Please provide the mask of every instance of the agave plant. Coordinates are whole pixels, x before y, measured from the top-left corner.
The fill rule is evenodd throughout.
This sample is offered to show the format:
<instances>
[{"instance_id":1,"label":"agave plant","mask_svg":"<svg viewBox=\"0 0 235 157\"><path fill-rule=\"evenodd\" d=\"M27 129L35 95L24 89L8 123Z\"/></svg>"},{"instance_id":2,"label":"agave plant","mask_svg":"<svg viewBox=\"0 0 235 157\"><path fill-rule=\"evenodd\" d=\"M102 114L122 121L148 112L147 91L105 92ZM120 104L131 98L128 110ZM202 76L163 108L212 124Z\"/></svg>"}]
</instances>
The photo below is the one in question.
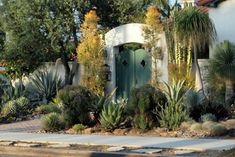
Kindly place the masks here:
<instances>
[{"instance_id":1,"label":"agave plant","mask_svg":"<svg viewBox=\"0 0 235 157\"><path fill-rule=\"evenodd\" d=\"M39 71L35 73L31 79L32 81L32 86L35 91L36 92L42 97L48 101L49 99L50 101L52 97L56 95L57 91L62 87L62 79L55 73L51 71Z\"/></svg>"},{"instance_id":2,"label":"agave plant","mask_svg":"<svg viewBox=\"0 0 235 157\"><path fill-rule=\"evenodd\" d=\"M101 96L98 101L96 105L96 112L99 113L100 113L104 106L105 106L109 105L112 101L113 96L115 93L117 88L115 88L111 93L105 96Z\"/></svg>"},{"instance_id":3,"label":"agave plant","mask_svg":"<svg viewBox=\"0 0 235 157\"><path fill-rule=\"evenodd\" d=\"M3 92L2 99L3 103L6 103L7 101L14 100L24 95L25 88L23 84L21 83L17 84L16 83L14 87L11 82L10 84L9 82L9 84L4 87L6 88L3 88Z\"/></svg>"},{"instance_id":4,"label":"agave plant","mask_svg":"<svg viewBox=\"0 0 235 157\"><path fill-rule=\"evenodd\" d=\"M119 127L123 124L124 120L123 113L124 104L116 103L111 103L108 105L103 107L103 109L100 115L100 120L99 120L102 127L106 130L113 130Z\"/></svg>"}]
</instances>

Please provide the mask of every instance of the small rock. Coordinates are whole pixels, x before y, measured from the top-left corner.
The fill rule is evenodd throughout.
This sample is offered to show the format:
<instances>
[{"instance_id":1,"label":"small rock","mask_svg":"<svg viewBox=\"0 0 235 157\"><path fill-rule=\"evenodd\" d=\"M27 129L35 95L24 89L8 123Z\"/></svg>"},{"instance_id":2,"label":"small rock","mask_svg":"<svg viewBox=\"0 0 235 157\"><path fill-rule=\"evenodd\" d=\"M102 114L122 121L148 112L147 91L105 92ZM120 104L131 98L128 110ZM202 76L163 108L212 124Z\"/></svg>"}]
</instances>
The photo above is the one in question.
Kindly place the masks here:
<instances>
[{"instance_id":1,"label":"small rock","mask_svg":"<svg viewBox=\"0 0 235 157\"><path fill-rule=\"evenodd\" d=\"M40 144L25 143L17 143L15 144L14 145L14 146L25 147L40 147L42 145Z\"/></svg>"},{"instance_id":2,"label":"small rock","mask_svg":"<svg viewBox=\"0 0 235 157\"><path fill-rule=\"evenodd\" d=\"M22 121L22 118L17 118L16 121Z\"/></svg>"},{"instance_id":3,"label":"small rock","mask_svg":"<svg viewBox=\"0 0 235 157\"><path fill-rule=\"evenodd\" d=\"M135 150L131 150L131 152L138 153L152 154L158 153L163 151L161 150L163 149L137 149Z\"/></svg>"},{"instance_id":4,"label":"small rock","mask_svg":"<svg viewBox=\"0 0 235 157\"><path fill-rule=\"evenodd\" d=\"M195 152L196 151L184 150L177 150L173 152L175 153L173 154L178 155L182 155L191 154Z\"/></svg>"},{"instance_id":5,"label":"small rock","mask_svg":"<svg viewBox=\"0 0 235 157\"><path fill-rule=\"evenodd\" d=\"M46 147L53 148L68 148L72 146L69 144L51 144L53 145L49 145Z\"/></svg>"},{"instance_id":6,"label":"small rock","mask_svg":"<svg viewBox=\"0 0 235 157\"><path fill-rule=\"evenodd\" d=\"M92 127L92 133L100 132L101 130L102 129L98 127L94 127L93 129Z\"/></svg>"},{"instance_id":7,"label":"small rock","mask_svg":"<svg viewBox=\"0 0 235 157\"><path fill-rule=\"evenodd\" d=\"M92 128L88 128L84 130L84 133L87 134L91 134L93 132Z\"/></svg>"},{"instance_id":8,"label":"small rock","mask_svg":"<svg viewBox=\"0 0 235 157\"><path fill-rule=\"evenodd\" d=\"M131 129L129 132L130 135L140 135L142 133L141 130L137 129Z\"/></svg>"},{"instance_id":9,"label":"small rock","mask_svg":"<svg viewBox=\"0 0 235 157\"><path fill-rule=\"evenodd\" d=\"M122 151L126 148L120 147L111 147L106 150L109 152L117 152Z\"/></svg>"},{"instance_id":10,"label":"small rock","mask_svg":"<svg viewBox=\"0 0 235 157\"><path fill-rule=\"evenodd\" d=\"M118 135L125 135L125 133L129 130L125 129L115 129L113 132L113 134Z\"/></svg>"},{"instance_id":11,"label":"small rock","mask_svg":"<svg viewBox=\"0 0 235 157\"><path fill-rule=\"evenodd\" d=\"M104 135L109 136L109 135L113 135L113 133L109 132L105 132Z\"/></svg>"},{"instance_id":12,"label":"small rock","mask_svg":"<svg viewBox=\"0 0 235 157\"><path fill-rule=\"evenodd\" d=\"M3 146L8 146L13 145L13 142L0 142L0 145Z\"/></svg>"}]
</instances>

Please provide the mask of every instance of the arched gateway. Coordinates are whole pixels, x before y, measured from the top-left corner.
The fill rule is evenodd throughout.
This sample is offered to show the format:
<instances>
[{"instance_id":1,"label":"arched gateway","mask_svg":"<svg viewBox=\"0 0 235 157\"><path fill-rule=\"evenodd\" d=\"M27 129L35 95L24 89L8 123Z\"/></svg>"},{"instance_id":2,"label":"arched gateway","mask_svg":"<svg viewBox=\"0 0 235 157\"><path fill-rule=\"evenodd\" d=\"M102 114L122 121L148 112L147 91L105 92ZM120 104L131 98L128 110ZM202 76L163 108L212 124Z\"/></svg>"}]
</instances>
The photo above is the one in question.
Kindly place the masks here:
<instances>
[{"instance_id":1,"label":"arched gateway","mask_svg":"<svg viewBox=\"0 0 235 157\"><path fill-rule=\"evenodd\" d=\"M142 35L143 34L142 29L144 24L132 23L117 27L111 30L105 35L105 39L107 58L107 63L110 67L111 74L111 78L107 85L107 92L110 92L117 87L117 91L116 93L117 97L121 97L128 98L131 89L135 87L139 87L149 82L152 76L152 64L151 60L150 53L143 49L141 45L145 44L144 43L144 39ZM163 60L159 61L159 65L158 66L161 71L161 80L166 81L168 80L167 60L167 51L165 39L165 35L161 35L161 37L157 44L161 47L164 55ZM136 48L129 48L124 45L131 43L139 44L140 46Z\"/></svg>"}]
</instances>

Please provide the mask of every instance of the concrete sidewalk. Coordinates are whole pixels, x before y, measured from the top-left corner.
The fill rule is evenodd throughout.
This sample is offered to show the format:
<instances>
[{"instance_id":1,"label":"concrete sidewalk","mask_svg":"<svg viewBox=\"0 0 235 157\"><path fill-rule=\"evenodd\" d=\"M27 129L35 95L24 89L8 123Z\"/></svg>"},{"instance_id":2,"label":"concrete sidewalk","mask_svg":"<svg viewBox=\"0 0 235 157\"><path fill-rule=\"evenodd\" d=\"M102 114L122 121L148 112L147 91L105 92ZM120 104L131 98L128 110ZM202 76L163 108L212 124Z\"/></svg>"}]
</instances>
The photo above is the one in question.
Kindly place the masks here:
<instances>
[{"instance_id":1,"label":"concrete sidewalk","mask_svg":"<svg viewBox=\"0 0 235 157\"><path fill-rule=\"evenodd\" d=\"M34 132L39 131L41 126L40 126L41 124L40 119L32 119L34 120L29 120L17 122L5 124L0 124L0 133L1 131L8 132Z\"/></svg>"},{"instance_id":2,"label":"concrete sidewalk","mask_svg":"<svg viewBox=\"0 0 235 157\"><path fill-rule=\"evenodd\" d=\"M159 148L170 148L175 149L194 150L198 151L211 150L227 150L235 148L235 140L213 139L199 139L177 138L151 137L129 136L109 136L87 135L78 135L56 134L27 133L19 132L0 132L0 141L19 141L26 142L47 143L70 144L96 145L118 146L131 147Z\"/></svg>"}]
</instances>

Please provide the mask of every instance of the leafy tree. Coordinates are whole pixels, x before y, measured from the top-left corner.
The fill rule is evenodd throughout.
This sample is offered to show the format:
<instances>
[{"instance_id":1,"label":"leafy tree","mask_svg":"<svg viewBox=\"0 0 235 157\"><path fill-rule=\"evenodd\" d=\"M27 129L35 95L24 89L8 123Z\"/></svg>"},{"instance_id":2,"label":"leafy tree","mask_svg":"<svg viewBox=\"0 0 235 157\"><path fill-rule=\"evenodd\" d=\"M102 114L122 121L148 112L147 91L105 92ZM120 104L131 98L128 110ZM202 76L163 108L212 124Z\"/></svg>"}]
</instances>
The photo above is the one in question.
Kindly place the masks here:
<instances>
[{"instance_id":1,"label":"leafy tree","mask_svg":"<svg viewBox=\"0 0 235 157\"><path fill-rule=\"evenodd\" d=\"M2 13L1 15L1 19L4 26L4 30L7 34L7 40L4 52L1 57L7 64L8 72L12 71L15 76L20 76L24 73L28 73L33 71L44 61L51 61L60 56L66 72L65 79L65 84L71 84L77 67L77 62L75 61L71 70L68 63L69 62L73 52L75 54L78 41L77 32L78 34L80 20L83 15L84 10L86 10L88 5L86 1L68 0L64 1L48 0L39 0L35 1L27 0L2 0L2 3L0 7Z\"/></svg>"},{"instance_id":2,"label":"leafy tree","mask_svg":"<svg viewBox=\"0 0 235 157\"><path fill-rule=\"evenodd\" d=\"M90 3L93 8L96 8L97 15L100 17L100 24L104 27L112 28L120 25L132 22L144 22L144 19L145 11L148 6L152 1L153 0L134 0L136 1L130 0L124 0L126 1L120 0L101 0L103 1L97 0L91 0Z\"/></svg>"},{"instance_id":3,"label":"leafy tree","mask_svg":"<svg viewBox=\"0 0 235 157\"><path fill-rule=\"evenodd\" d=\"M235 77L235 44L232 43L228 41L224 41L224 42L218 45L217 46L214 51L214 54L212 58L209 62L209 67L208 65L209 71L209 76L213 78L214 79L215 78L223 81L224 84L225 82L225 101L227 101L233 97L231 96L234 96L233 86Z\"/></svg>"},{"instance_id":4,"label":"leafy tree","mask_svg":"<svg viewBox=\"0 0 235 157\"><path fill-rule=\"evenodd\" d=\"M0 22L0 52L1 54L4 48L5 38L5 33L2 28L2 24Z\"/></svg>"},{"instance_id":5,"label":"leafy tree","mask_svg":"<svg viewBox=\"0 0 235 157\"><path fill-rule=\"evenodd\" d=\"M139 21L134 19L143 13L142 6L146 6L149 2L149 0L143 0L133 1L129 0L124 2L121 0L106 0L102 1L94 0L86 1L88 0L68 0L64 1L58 0L37 0L33 1L29 0L1 0L0 11L1 13L0 18L3 24L4 31L7 35L7 41L5 45L4 52L1 57L7 64L8 71L15 76L20 76L24 73L28 73L33 71L44 61L53 61L55 58L60 57L65 69L65 84L71 84L78 65L76 59L76 48L79 42L79 38L78 36L80 29L80 24L82 23L85 13L92 8L96 8L98 14L103 20L99 23L104 27L109 27L111 28L130 21ZM67 63L74 60L72 68Z\"/></svg>"},{"instance_id":6,"label":"leafy tree","mask_svg":"<svg viewBox=\"0 0 235 157\"><path fill-rule=\"evenodd\" d=\"M28 73L33 71L40 65L42 61L53 57L51 54L51 48L48 44L48 40L43 34L40 29L41 23L39 18L30 18L34 15L42 14L38 7L37 2L28 3L28 1L24 0L15 1L11 0L7 1L8 0L2 0L2 4L0 8L1 13L0 18L1 19L3 32L5 32L7 40L6 40L4 48L0 56L5 63L7 70L8 74L15 76L20 76L24 73Z\"/></svg>"},{"instance_id":7,"label":"leafy tree","mask_svg":"<svg viewBox=\"0 0 235 157\"><path fill-rule=\"evenodd\" d=\"M105 80L104 67L105 61L104 57L103 46L101 38L98 33L97 28L99 18L98 17L95 11L91 10L85 15L85 19L82 25L81 26L81 42L78 47L77 49L78 57L78 62L84 65L84 72L82 76L82 85L86 87L92 91L97 95L101 96L104 92L104 87L106 82Z\"/></svg>"},{"instance_id":8,"label":"leafy tree","mask_svg":"<svg viewBox=\"0 0 235 157\"><path fill-rule=\"evenodd\" d=\"M193 49L194 67L193 71L195 69L197 75L195 76L199 76L199 80L197 90L201 90L204 95L204 90L202 80L202 78L197 58L198 55L197 50L203 49L206 45L210 45L215 41L216 37L216 31L213 23L210 18L208 14L200 12L197 8L191 7L187 7L177 13L175 17L175 28L177 35L178 39L179 39L185 43L190 43Z\"/></svg>"}]
</instances>

